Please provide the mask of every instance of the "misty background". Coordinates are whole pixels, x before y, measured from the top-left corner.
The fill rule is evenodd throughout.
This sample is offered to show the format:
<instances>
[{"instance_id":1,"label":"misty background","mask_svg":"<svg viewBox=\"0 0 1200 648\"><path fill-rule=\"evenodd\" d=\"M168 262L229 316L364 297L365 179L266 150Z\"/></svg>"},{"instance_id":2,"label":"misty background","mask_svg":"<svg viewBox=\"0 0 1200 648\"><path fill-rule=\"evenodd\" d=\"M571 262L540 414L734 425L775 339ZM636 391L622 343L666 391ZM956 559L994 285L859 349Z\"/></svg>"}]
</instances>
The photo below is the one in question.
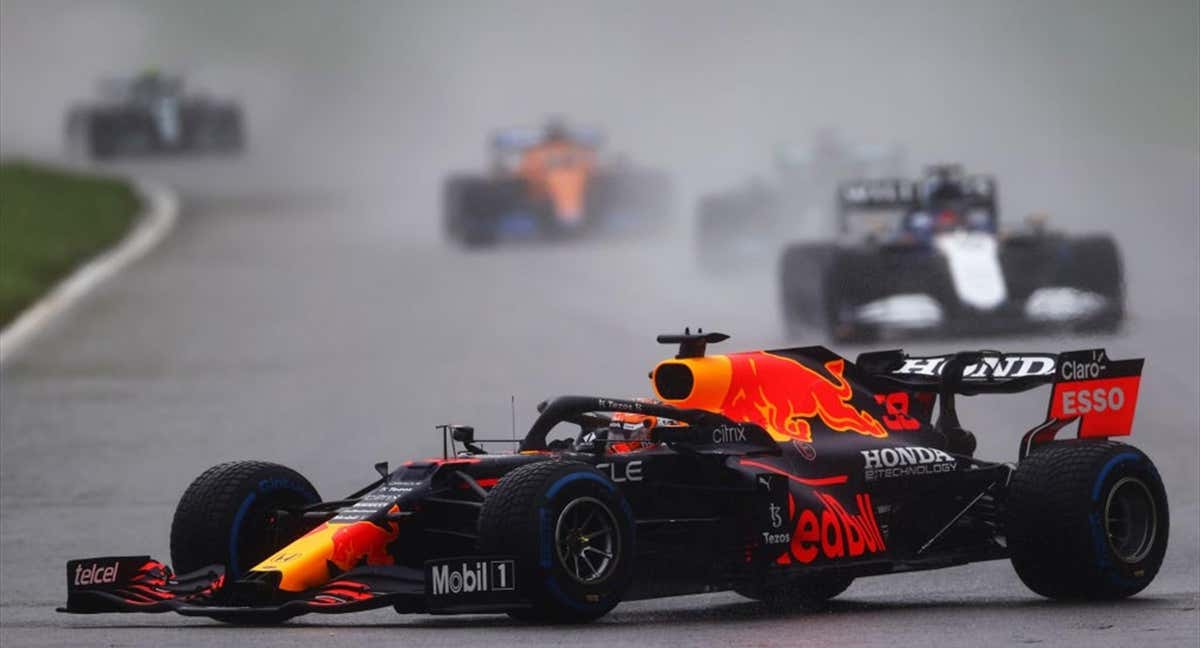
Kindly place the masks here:
<instances>
[{"instance_id":1,"label":"misty background","mask_svg":"<svg viewBox=\"0 0 1200 648\"><path fill-rule=\"evenodd\" d=\"M250 193L297 189L370 191L376 206L416 241L436 240L440 182L449 170L482 168L487 134L507 125L537 125L551 113L607 130L609 149L672 172L682 197L680 220L686 227L697 194L740 184L752 175L769 175L773 147L782 143L807 144L816 128L833 127L851 143L904 144L915 172L926 163L953 161L1000 178L1002 216L1013 220L1041 210L1070 225L1101 224L1125 235L1147 226L1169 229L1173 238L1194 242L1200 153L1199 3L1082 1L951 2L433 2L272 0L31 2L3 0L0 26L0 154L55 158L63 153L62 120L68 105L95 97L97 81L154 67L182 73L191 87L244 102L250 153L233 163L207 161L161 172L179 183Z\"/></svg>"}]
</instances>

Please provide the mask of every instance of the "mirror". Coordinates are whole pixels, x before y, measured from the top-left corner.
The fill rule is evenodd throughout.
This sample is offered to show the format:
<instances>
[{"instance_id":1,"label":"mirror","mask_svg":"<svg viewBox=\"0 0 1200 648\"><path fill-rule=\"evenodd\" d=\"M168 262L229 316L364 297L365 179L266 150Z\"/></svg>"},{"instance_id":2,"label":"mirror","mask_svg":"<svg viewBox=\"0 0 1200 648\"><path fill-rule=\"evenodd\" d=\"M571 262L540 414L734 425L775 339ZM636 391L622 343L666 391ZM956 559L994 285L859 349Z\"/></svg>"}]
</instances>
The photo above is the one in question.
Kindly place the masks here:
<instances>
[{"instance_id":1,"label":"mirror","mask_svg":"<svg viewBox=\"0 0 1200 648\"><path fill-rule=\"evenodd\" d=\"M471 426L466 426L456 425L451 427L451 436L454 440L468 445L474 441L474 428Z\"/></svg>"}]
</instances>

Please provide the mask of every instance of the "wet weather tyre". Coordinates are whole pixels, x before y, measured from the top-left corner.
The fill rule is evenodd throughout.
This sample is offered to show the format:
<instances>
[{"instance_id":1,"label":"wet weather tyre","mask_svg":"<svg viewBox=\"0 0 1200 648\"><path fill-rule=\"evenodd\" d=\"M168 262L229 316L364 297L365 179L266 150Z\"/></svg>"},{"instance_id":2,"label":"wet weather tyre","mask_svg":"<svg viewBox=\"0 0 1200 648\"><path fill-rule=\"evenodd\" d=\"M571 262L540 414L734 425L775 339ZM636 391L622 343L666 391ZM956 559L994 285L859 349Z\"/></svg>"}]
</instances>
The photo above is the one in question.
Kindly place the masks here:
<instances>
[{"instance_id":1,"label":"wet weather tyre","mask_svg":"<svg viewBox=\"0 0 1200 648\"><path fill-rule=\"evenodd\" d=\"M886 285L885 263L876 251L867 251L840 249L833 252L820 279L823 298L823 311L829 336L835 341L841 343L866 343L874 341L879 337L878 327L857 321L856 310L860 305L887 294L879 294L882 286Z\"/></svg>"},{"instance_id":2,"label":"wet weather tyre","mask_svg":"<svg viewBox=\"0 0 1200 648\"><path fill-rule=\"evenodd\" d=\"M1075 440L1053 443L1036 450L1018 465L1010 483L1006 525L1012 563L1022 581L1034 592L1053 599L1108 600L1124 598L1140 592L1153 580L1161 565L1168 541L1169 519L1166 495L1160 476L1148 456L1130 445L1109 441Z\"/></svg>"},{"instance_id":3,"label":"wet weather tyre","mask_svg":"<svg viewBox=\"0 0 1200 648\"><path fill-rule=\"evenodd\" d=\"M99 160L105 160L115 156L117 152L116 138L113 133L113 127L107 120L90 115L85 122L86 140L86 148L91 158Z\"/></svg>"},{"instance_id":4,"label":"wet weather tyre","mask_svg":"<svg viewBox=\"0 0 1200 648\"><path fill-rule=\"evenodd\" d=\"M1081 331L1112 332L1120 328L1125 316L1125 296L1122 261L1114 238L1106 235L1096 235L1078 238L1071 243L1071 265L1063 270L1062 284L1103 296L1108 302L1103 311L1077 327Z\"/></svg>"},{"instance_id":5,"label":"wet weather tyre","mask_svg":"<svg viewBox=\"0 0 1200 648\"><path fill-rule=\"evenodd\" d=\"M308 530L300 518L289 516L282 519L276 513L281 510L293 509L320 502L320 497L311 483L296 471L281 465L259 461L236 461L217 465L204 472L188 486L177 506L171 527L170 546L173 567L180 574L215 564L225 564L227 579L234 580L242 576L252 567Z\"/></svg>"},{"instance_id":6,"label":"wet weather tyre","mask_svg":"<svg viewBox=\"0 0 1200 648\"><path fill-rule=\"evenodd\" d=\"M785 329L790 337L797 337L805 332L805 326L819 327L827 321L828 296L826 276L837 250L829 244L796 244L786 248L780 259L779 278L781 293L781 306L785 321Z\"/></svg>"},{"instance_id":7,"label":"wet weather tyre","mask_svg":"<svg viewBox=\"0 0 1200 648\"><path fill-rule=\"evenodd\" d=\"M815 610L824 607L828 601L846 591L855 579L845 576L816 576L814 577L803 577L784 583L770 586L754 588L740 588L736 590L738 594L762 602L772 609L784 610L791 609L802 609Z\"/></svg>"},{"instance_id":8,"label":"wet weather tyre","mask_svg":"<svg viewBox=\"0 0 1200 648\"><path fill-rule=\"evenodd\" d=\"M524 465L510 472L497 483L482 506L478 524L480 548L483 553L516 556L518 567L517 587L523 597L531 602L533 607L511 613L515 619L545 623L583 623L604 615L619 603L633 577L634 524L631 509L617 488L604 474L583 463L554 460Z\"/></svg>"},{"instance_id":9,"label":"wet weather tyre","mask_svg":"<svg viewBox=\"0 0 1200 648\"><path fill-rule=\"evenodd\" d=\"M496 241L496 232L492 214L501 199L492 183L485 179L473 176L452 176L446 180L443 186L443 225L445 233L449 240L466 248L476 248L490 245Z\"/></svg>"}]
</instances>

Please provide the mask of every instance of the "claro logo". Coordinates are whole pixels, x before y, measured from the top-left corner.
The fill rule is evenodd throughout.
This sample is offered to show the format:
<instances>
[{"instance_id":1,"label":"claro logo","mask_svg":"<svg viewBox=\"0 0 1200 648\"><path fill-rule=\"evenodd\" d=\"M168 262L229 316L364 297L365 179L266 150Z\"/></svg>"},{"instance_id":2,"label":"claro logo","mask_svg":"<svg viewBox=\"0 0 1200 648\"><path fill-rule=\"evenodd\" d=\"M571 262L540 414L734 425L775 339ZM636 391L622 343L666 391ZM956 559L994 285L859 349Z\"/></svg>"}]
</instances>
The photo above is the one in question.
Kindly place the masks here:
<instances>
[{"instance_id":1,"label":"claro logo","mask_svg":"<svg viewBox=\"0 0 1200 648\"><path fill-rule=\"evenodd\" d=\"M110 565L103 565L94 563L85 567L81 564L77 564L74 576L74 585L79 586L84 586L116 583L118 575L119 563L115 563Z\"/></svg>"},{"instance_id":2,"label":"claro logo","mask_svg":"<svg viewBox=\"0 0 1200 648\"><path fill-rule=\"evenodd\" d=\"M1094 351L1090 361L1066 360L1061 363L1060 374L1061 378L1066 381L1097 379L1105 372L1107 359L1104 351ZM1073 353L1071 357L1077 357Z\"/></svg>"}]
</instances>

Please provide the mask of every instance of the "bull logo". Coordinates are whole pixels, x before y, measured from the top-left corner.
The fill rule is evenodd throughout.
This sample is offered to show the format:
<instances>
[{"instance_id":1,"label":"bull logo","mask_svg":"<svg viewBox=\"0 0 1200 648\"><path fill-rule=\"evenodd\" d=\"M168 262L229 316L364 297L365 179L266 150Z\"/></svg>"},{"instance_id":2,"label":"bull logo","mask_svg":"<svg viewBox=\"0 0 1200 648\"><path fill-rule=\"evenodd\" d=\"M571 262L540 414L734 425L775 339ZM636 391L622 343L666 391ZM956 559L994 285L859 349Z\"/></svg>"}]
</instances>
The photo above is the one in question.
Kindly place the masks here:
<instances>
[{"instance_id":1,"label":"bull logo","mask_svg":"<svg viewBox=\"0 0 1200 648\"><path fill-rule=\"evenodd\" d=\"M816 416L830 429L841 432L850 431L882 439L888 436L886 429L875 417L851 404L853 388L843 375L845 361L840 358L825 363L824 367L831 379L793 359L765 352L728 355L731 365L730 384L720 411L733 420L760 424L777 440L789 439L807 443L812 441L812 431L809 419Z\"/></svg>"},{"instance_id":2,"label":"bull logo","mask_svg":"<svg viewBox=\"0 0 1200 648\"><path fill-rule=\"evenodd\" d=\"M384 522L386 529L373 522L365 520L342 526L331 535L332 550L328 559L343 570L348 570L361 564L374 565L394 565L394 559L387 547L398 538L398 524L394 522Z\"/></svg>"}]
</instances>

